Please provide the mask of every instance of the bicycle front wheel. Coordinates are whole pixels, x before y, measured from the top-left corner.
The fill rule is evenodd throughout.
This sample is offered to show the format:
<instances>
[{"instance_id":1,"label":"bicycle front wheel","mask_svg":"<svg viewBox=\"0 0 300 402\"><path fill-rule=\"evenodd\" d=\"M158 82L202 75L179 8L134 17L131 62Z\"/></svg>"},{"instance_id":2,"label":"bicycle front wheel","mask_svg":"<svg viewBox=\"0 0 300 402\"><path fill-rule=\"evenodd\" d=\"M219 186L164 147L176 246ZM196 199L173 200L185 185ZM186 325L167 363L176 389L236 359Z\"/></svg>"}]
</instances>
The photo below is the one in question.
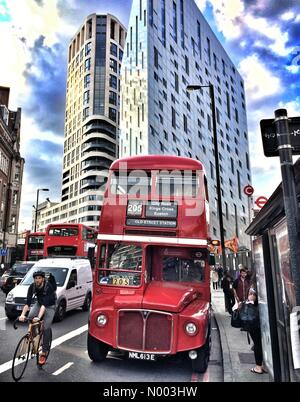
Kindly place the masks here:
<instances>
[{"instance_id":1,"label":"bicycle front wheel","mask_svg":"<svg viewBox=\"0 0 300 402\"><path fill-rule=\"evenodd\" d=\"M37 352L36 357L37 361L37 365L40 366L39 361L39 357L42 352L42 350L44 339L44 332L43 332L40 337L39 340ZM52 340L52 329L50 328L49 334L49 338L47 343L46 348L48 351L46 359L48 359L51 350Z\"/></svg>"},{"instance_id":2,"label":"bicycle front wheel","mask_svg":"<svg viewBox=\"0 0 300 402\"><path fill-rule=\"evenodd\" d=\"M31 342L28 336L29 335L24 335L19 342L15 351L13 359L12 368L12 376L15 381L19 381L23 375L27 365L30 353L31 347Z\"/></svg>"}]
</instances>

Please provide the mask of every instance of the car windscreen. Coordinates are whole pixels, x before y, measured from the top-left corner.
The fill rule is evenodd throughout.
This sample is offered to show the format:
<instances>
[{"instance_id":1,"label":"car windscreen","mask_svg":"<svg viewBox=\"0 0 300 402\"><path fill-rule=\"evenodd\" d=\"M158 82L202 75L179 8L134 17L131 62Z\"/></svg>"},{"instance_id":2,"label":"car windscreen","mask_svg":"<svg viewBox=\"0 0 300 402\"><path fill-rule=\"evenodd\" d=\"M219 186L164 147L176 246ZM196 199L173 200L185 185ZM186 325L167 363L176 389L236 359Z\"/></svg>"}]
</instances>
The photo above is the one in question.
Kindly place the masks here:
<instances>
[{"instance_id":1,"label":"car windscreen","mask_svg":"<svg viewBox=\"0 0 300 402\"><path fill-rule=\"evenodd\" d=\"M13 275L18 274L25 275L27 272L34 264L33 263L31 264L14 264L13 268L12 266L11 274Z\"/></svg>"},{"instance_id":2,"label":"car windscreen","mask_svg":"<svg viewBox=\"0 0 300 402\"><path fill-rule=\"evenodd\" d=\"M61 287L64 285L68 271L68 268L58 267L41 267L43 268L38 267L40 268L31 269L27 274L22 282L22 285L29 285L34 282L33 281L33 272L42 270L41 271L45 272L46 276L51 273L55 278L57 286Z\"/></svg>"}]
</instances>

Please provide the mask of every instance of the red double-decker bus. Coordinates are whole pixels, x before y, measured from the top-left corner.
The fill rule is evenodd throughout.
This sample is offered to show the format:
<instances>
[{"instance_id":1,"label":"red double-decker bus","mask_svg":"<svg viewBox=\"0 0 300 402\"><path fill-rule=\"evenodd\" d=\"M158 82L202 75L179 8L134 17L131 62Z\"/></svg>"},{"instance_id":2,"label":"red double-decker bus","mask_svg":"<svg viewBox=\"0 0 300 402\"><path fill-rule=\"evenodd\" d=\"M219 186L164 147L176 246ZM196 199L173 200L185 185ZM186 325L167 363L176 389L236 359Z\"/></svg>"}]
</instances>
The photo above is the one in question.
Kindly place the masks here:
<instances>
[{"instance_id":1,"label":"red double-decker bus","mask_svg":"<svg viewBox=\"0 0 300 402\"><path fill-rule=\"evenodd\" d=\"M45 233L43 232L35 232L31 233L27 233L25 240L24 257L24 261L36 261L43 258Z\"/></svg>"},{"instance_id":2,"label":"red double-decker bus","mask_svg":"<svg viewBox=\"0 0 300 402\"><path fill-rule=\"evenodd\" d=\"M97 230L82 224L70 223L55 223L47 225L44 244L44 257L53 256L73 256L90 257L90 255L94 253L97 237Z\"/></svg>"},{"instance_id":3,"label":"red double-decker bus","mask_svg":"<svg viewBox=\"0 0 300 402\"><path fill-rule=\"evenodd\" d=\"M129 358L151 360L164 355L173 355L179 352L186 352L192 362L193 370L204 373L208 364L210 348L210 274L208 244L208 199L206 179L202 164L196 160L188 158L165 156L144 156L121 159L113 163L110 170L101 213L98 241L98 248L92 307L90 316L88 340L88 352L91 359L98 362L103 360L111 348L125 351Z\"/></svg>"}]
</instances>

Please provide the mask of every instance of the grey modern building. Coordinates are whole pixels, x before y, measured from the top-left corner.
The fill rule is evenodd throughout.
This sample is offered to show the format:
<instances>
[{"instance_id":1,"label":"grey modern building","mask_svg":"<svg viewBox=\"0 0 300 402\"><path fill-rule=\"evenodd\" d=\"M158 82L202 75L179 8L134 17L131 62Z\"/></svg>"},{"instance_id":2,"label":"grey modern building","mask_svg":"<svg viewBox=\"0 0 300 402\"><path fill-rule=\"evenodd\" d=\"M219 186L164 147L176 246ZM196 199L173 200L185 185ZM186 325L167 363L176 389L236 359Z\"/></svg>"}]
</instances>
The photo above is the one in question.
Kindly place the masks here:
<instances>
[{"instance_id":1,"label":"grey modern building","mask_svg":"<svg viewBox=\"0 0 300 402\"><path fill-rule=\"evenodd\" d=\"M117 18L109 14L101 15L93 14L88 16L69 44L65 120L65 130L61 203L43 209L38 217L38 230L44 229L49 223L58 222L81 223L98 228L103 195L103 190L107 177L109 167L118 155L118 141L120 92L120 72L126 33L124 26L119 22Z\"/></svg>"},{"instance_id":2,"label":"grey modern building","mask_svg":"<svg viewBox=\"0 0 300 402\"><path fill-rule=\"evenodd\" d=\"M248 223L248 199L242 189L251 182L244 83L236 68L193 0L133 0L124 52L121 75L120 156L148 154L169 154L185 156L200 160L205 166L209 186L211 234L214 238L219 238L219 224L217 212L217 200L211 102L208 87L193 93L187 92L186 87L190 84L206 85L213 83L215 91L216 113L225 235L225 240L237 236L239 240L239 245L249 247L249 237L243 233Z\"/></svg>"}]
</instances>

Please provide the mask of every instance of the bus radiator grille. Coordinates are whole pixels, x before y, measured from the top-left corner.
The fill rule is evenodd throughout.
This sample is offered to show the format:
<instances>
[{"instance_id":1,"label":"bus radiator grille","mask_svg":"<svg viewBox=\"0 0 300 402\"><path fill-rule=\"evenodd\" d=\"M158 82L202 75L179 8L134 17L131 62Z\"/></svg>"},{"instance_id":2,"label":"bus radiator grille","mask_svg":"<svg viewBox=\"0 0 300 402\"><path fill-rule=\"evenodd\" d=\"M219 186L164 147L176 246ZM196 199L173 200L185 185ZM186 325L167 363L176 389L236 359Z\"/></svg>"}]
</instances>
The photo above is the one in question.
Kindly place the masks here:
<instances>
[{"instance_id":1,"label":"bus radiator grille","mask_svg":"<svg viewBox=\"0 0 300 402\"><path fill-rule=\"evenodd\" d=\"M163 353L169 353L171 349L172 333L172 316L168 314L143 310L141 311L123 311L119 311L118 346L122 348L135 351L139 351Z\"/></svg>"}]
</instances>

